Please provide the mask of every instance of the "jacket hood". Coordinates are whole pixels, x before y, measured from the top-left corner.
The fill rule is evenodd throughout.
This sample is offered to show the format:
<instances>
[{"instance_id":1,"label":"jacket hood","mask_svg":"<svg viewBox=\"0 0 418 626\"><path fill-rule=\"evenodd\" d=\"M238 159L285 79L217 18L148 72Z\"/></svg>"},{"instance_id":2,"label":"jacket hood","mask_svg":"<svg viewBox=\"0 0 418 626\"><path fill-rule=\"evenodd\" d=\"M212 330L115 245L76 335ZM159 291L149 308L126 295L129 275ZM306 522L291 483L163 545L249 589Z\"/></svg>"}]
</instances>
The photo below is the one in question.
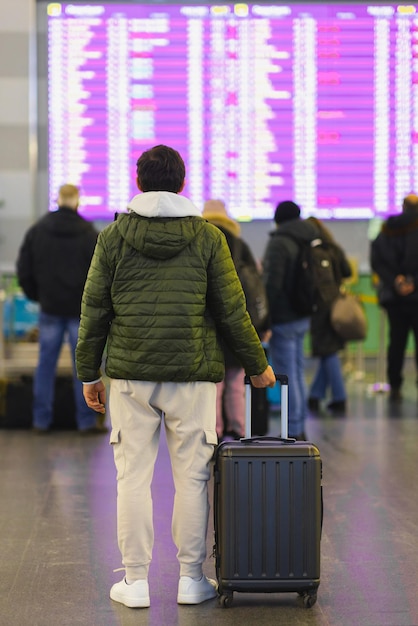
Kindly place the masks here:
<instances>
[{"instance_id":1,"label":"jacket hood","mask_svg":"<svg viewBox=\"0 0 418 626\"><path fill-rule=\"evenodd\" d=\"M128 210L144 217L152 218L159 217L172 217L174 218L192 216L201 216L201 213L189 199L183 196L174 193L161 191L162 192L147 192L135 195L127 205Z\"/></svg>"},{"instance_id":2,"label":"jacket hood","mask_svg":"<svg viewBox=\"0 0 418 626\"><path fill-rule=\"evenodd\" d=\"M217 213L213 213L209 211L203 211L202 217L207 220L207 221L239 238L241 232L241 228L238 222L237 222L228 216Z\"/></svg>"},{"instance_id":3,"label":"jacket hood","mask_svg":"<svg viewBox=\"0 0 418 626\"><path fill-rule=\"evenodd\" d=\"M398 215L390 216L382 226L382 232L389 236L401 236L418 229L418 213L414 211L407 211Z\"/></svg>"},{"instance_id":4,"label":"jacket hood","mask_svg":"<svg viewBox=\"0 0 418 626\"><path fill-rule=\"evenodd\" d=\"M135 196L128 204L129 213L119 215L116 223L119 233L126 242L145 256L157 259L167 259L178 255L193 240L203 227L205 223L199 211L192 202L183 196L168 192L147 192Z\"/></svg>"},{"instance_id":5,"label":"jacket hood","mask_svg":"<svg viewBox=\"0 0 418 626\"><path fill-rule=\"evenodd\" d=\"M241 230L239 223L228 214L225 204L222 200L210 199L205 202L202 214L202 217L211 223L239 238Z\"/></svg>"},{"instance_id":6,"label":"jacket hood","mask_svg":"<svg viewBox=\"0 0 418 626\"><path fill-rule=\"evenodd\" d=\"M303 241L310 241L315 238L321 237L319 230L311 221L297 218L280 223L273 232L269 233L272 236L284 235L288 234Z\"/></svg>"}]
</instances>

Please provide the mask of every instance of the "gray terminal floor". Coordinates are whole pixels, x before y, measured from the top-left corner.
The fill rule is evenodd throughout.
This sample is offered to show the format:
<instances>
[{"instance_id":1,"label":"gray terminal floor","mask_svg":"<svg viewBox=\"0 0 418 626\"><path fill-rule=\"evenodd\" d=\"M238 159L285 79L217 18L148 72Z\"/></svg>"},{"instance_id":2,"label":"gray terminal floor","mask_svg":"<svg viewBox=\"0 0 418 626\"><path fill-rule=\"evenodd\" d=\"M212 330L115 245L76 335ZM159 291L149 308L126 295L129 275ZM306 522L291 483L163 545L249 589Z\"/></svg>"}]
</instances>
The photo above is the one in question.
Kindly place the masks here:
<instances>
[{"instance_id":1,"label":"gray terminal floor","mask_svg":"<svg viewBox=\"0 0 418 626\"><path fill-rule=\"evenodd\" d=\"M325 413L319 417L310 417L307 423L307 435L320 449L323 460L324 518L321 552L321 579L317 603L309 610L300 605L296 594L235 594L231 609L220 608L217 599L197 606L177 606L176 601L178 571L170 527L173 492L168 454L163 437L154 479L155 524L156 532L154 555L150 573L151 608L147 609L130 609L109 600L109 587L124 574L112 571L122 566L116 540L115 500L116 490L112 453L106 436L82 438L75 432L59 432L40 437L29 431L0 431L0 626L7 626L224 626L228 625L351 626L418 626L418 407L415 374L411 370L402 405L391 407L386 393L375 392L372 376L348 375L349 406L346 418L333 418ZM214 576L214 565L212 557L213 527L211 523L205 574ZM274 413L270 420L270 434L278 433L278 417Z\"/></svg>"}]
</instances>

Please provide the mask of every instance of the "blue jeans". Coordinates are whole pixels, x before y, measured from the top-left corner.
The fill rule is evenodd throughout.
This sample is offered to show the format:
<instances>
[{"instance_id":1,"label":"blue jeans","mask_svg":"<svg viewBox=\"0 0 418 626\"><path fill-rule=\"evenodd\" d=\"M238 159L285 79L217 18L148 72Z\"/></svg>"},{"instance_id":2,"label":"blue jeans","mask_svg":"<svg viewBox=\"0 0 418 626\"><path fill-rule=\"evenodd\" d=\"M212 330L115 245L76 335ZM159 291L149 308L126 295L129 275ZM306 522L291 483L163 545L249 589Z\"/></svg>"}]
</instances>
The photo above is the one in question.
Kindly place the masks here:
<instances>
[{"instance_id":1,"label":"blue jeans","mask_svg":"<svg viewBox=\"0 0 418 626\"><path fill-rule=\"evenodd\" d=\"M39 359L34 379L33 425L38 428L48 429L53 421L53 408L56 367L62 345L67 333L71 349L73 364L73 380L76 411L76 421L79 430L84 430L96 425L96 413L87 406L83 395L82 382L77 379L75 365L75 351L78 335L79 319L51 315L41 312L39 318Z\"/></svg>"},{"instance_id":2,"label":"blue jeans","mask_svg":"<svg viewBox=\"0 0 418 626\"><path fill-rule=\"evenodd\" d=\"M331 393L331 398L333 402L346 401L345 387L338 353L336 353L320 358L317 370L310 388L309 397L321 400L326 397L327 388L330 387Z\"/></svg>"},{"instance_id":3,"label":"blue jeans","mask_svg":"<svg viewBox=\"0 0 418 626\"><path fill-rule=\"evenodd\" d=\"M273 368L276 373L287 374L289 381L289 437L296 436L304 432L305 422L307 411L307 404L305 376L304 337L309 328L310 322L309 318L303 318L295 321L272 326L272 336L270 340L270 352Z\"/></svg>"}]
</instances>

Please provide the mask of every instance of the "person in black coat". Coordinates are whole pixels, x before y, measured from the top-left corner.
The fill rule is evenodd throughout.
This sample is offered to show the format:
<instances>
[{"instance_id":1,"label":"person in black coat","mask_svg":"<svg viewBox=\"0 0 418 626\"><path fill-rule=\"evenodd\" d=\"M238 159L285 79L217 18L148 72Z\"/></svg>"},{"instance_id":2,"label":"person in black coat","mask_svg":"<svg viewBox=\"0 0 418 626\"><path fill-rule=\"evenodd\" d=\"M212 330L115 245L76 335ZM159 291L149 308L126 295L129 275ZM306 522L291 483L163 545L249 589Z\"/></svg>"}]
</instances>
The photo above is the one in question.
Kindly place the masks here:
<instances>
[{"instance_id":1,"label":"person in black coat","mask_svg":"<svg viewBox=\"0 0 418 626\"><path fill-rule=\"evenodd\" d=\"M68 337L74 362L80 315L82 294L98 234L91 224L81 217L77 211L79 204L79 192L77 186L66 184L59 188L58 210L47 214L38 220L27 232L19 251L17 262L17 274L19 283L26 296L40 305L39 328L39 358L34 378L33 426L35 431L41 433L48 432L53 422L54 387L57 363L63 342ZM83 394L82 382L77 379L74 366L73 384L76 408L76 420L79 431L86 433L106 432L106 428L98 422L98 415L87 407Z\"/></svg>"},{"instance_id":2,"label":"person in black coat","mask_svg":"<svg viewBox=\"0 0 418 626\"><path fill-rule=\"evenodd\" d=\"M371 253L370 260L372 268L379 278L378 291L379 305L386 310L389 326L389 342L387 354L387 375L390 388L390 400L394 402L402 401L401 390L403 382L403 372L404 360L408 337L412 329L414 337L416 370L418 371L418 217L418 195L410 194L403 199L402 214L391 216L383 223L381 231L377 237L371 244Z\"/></svg>"},{"instance_id":3,"label":"person in black coat","mask_svg":"<svg viewBox=\"0 0 418 626\"><path fill-rule=\"evenodd\" d=\"M310 314L300 312L294 304L295 294L297 290L297 276L299 265L299 255L303 245L319 237L318 229L312 222L301 218L301 208L292 200L285 200L278 203L274 215L276 227L269 235L263 258L263 272L269 304L272 335L269 344L269 351L274 371L289 376L288 394L289 421L288 428L289 436L298 440L306 440L305 426L307 414L307 392L305 378L305 360L304 343L310 324Z\"/></svg>"},{"instance_id":4,"label":"person in black coat","mask_svg":"<svg viewBox=\"0 0 418 626\"><path fill-rule=\"evenodd\" d=\"M351 267L342 248L336 242L330 232L321 221L311 216L307 221L312 221L319 230L320 236L333 269L335 281L327 284L325 291L319 290L316 303L316 309L311 319L310 332L312 355L319 358L319 364L310 387L308 405L312 412L317 412L320 407L320 402L325 399L328 387L331 393L331 400L327 406L330 411L336 414L344 414L346 407L346 394L343 376L338 352L344 347L344 340L336 333L331 324L331 310L332 304L339 294L343 279L351 276Z\"/></svg>"}]
</instances>

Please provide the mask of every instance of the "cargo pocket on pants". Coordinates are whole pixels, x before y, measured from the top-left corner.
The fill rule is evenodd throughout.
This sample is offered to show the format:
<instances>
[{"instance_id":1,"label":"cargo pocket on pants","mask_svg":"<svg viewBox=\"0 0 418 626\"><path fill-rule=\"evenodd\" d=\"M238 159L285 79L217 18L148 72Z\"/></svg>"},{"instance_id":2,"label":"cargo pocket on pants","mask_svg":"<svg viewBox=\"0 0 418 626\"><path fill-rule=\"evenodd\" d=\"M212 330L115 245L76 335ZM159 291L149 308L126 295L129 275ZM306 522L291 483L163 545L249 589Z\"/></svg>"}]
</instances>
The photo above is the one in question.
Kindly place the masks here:
<instances>
[{"instance_id":1,"label":"cargo pocket on pants","mask_svg":"<svg viewBox=\"0 0 418 626\"><path fill-rule=\"evenodd\" d=\"M213 457L214 449L218 442L217 434L215 430L204 430L201 439L199 436L199 443L197 447L195 447L195 452L193 456L193 460L189 467L189 477L200 481L208 481L210 477L210 462Z\"/></svg>"},{"instance_id":2,"label":"cargo pocket on pants","mask_svg":"<svg viewBox=\"0 0 418 626\"><path fill-rule=\"evenodd\" d=\"M212 445L216 446L218 443L218 437L216 431L205 431L206 442L208 445Z\"/></svg>"},{"instance_id":3,"label":"cargo pocket on pants","mask_svg":"<svg viewBox=\"0 0 418 626\"><path fill-rule=\"evenodd\" d=\"M109 444L110 443L113 450L115 466L117 471L117 480L123 478L125 471L125 467L126 463L122 445L121 442L121 435L119 429L112 429L111 431Z\"/></svg>"}]
</instances>

